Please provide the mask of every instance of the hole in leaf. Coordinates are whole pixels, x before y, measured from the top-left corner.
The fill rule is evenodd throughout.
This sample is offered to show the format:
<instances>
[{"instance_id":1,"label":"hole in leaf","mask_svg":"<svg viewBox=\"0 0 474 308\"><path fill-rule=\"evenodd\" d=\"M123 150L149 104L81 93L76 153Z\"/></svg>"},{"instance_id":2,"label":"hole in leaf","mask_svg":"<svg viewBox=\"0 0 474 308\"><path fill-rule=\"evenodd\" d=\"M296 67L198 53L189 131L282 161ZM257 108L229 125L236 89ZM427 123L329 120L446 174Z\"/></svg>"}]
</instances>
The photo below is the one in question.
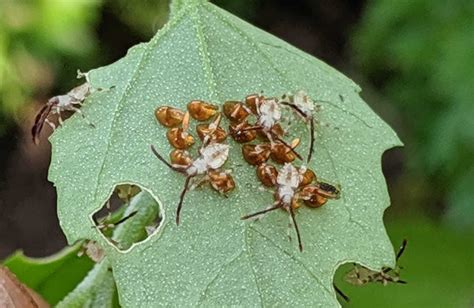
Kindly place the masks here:
<instances>
[{"instance_id":1,"label":"hole in leaf","mask_svg":"<svg viewBox=\"0 0 474 308\"><path fill-rule=\"evenodd\" d=\"M122 251L126 250L136 243L144 241L156 231L162 218L159 214L159 204L150 193L135 185L127 184L122 184L115 187L114 192L106 203L97 211L93 215L95 227L105 236L108 241L118 249Z\"/></svg>"}]
</instances>

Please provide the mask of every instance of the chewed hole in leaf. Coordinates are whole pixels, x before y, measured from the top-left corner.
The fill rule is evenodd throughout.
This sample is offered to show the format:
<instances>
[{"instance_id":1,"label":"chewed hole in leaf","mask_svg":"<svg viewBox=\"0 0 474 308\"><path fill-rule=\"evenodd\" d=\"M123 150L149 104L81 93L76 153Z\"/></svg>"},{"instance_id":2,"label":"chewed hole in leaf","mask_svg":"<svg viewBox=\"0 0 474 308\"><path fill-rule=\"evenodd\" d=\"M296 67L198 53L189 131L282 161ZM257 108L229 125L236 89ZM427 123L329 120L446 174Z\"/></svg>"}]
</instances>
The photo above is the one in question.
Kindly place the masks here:
<instances>
[{"instance_id":1,"label":"chewed hole in leaf","mask_svg":"<svg viewBox=\"0 0 474 308\"><path fill-rule=\"evenodd\" d=\"M129 249L134 244L144 241L156 231L161 221L161 217L159 214L159 204L149 193L143 190L138 186L130 184L117 185L108 201L97 211L93 215L94 227L101 232L111 245L122 251Z\"/></svg>"}]
</instances>

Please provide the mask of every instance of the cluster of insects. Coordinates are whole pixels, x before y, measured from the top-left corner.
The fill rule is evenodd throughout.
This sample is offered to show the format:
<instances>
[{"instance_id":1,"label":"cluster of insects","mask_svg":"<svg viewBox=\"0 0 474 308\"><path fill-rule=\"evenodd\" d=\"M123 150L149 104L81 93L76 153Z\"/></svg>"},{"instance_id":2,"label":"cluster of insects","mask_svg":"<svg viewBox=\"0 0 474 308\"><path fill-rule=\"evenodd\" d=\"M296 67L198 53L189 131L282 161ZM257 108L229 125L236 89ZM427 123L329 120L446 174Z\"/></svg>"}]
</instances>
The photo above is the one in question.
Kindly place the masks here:
<instances>
[{"instance_id":1,"label":"cluster of insects","mask_svg":"<svg viewBox=\"0 0 474 308\"><path fill-rule=\"evenodd\" d=\"M180 221L180 214L186 192L191 189L206 182L210 183L211 187L220 193L225 194L229 192L235 188L235 183L230 172L222 169L229 156L229 145L225 143L227 136L227 132L220 126L221 118L222 118L217 106L211 104L203 101L193 100L187 106L187 111L183 111L176 108L167 106L159 107L155 112L156 118L160 124L168 128L166 135L169 143L174 149L169 155L170 163L165 159L152 144L151 149L158 159L171 169L183 174L186 177L184 187L182 190L177 208L176 219L178 225ZM189 130L189 125L190 117L202 123L196 125L196 132L201 142L197 157L193 158L188 149L195 143L195 139Z\"/></svg>"},{"instance_id":2,"label":"cluster of insects","mask_svg":"<svg viewBox=\"0 0 474 308\"><path fill-rule=\"evenodd\" d=\"M222 169L228 159L230 146L225 142L229 134L236 143L242 144L242 155L246 162L255 167L257 177L262 185L273 190L274 201L271 206L255 213L244 216L242 219L256 218L273 210L282 209L288 212L290 219L290 225L295 227L300 250L304 250L294 213L301 203L313 208L322 206L330 199L337 199L341 193L339 187L320 180L313 171L305 166L311 161L314 148L314 126L316 121L313 117L313 112L319 108L304 92L300 91L293 95L287 94L280 98L266 97L260 94L247 95L242 101L226 101L220 110L218 106L201 100L194 100L188 103L185 111L169 106L162 106L156 109L155 114L157 121L167 129L166 137L170 145L174 148L169 155L169 161L151 144L151 149L158 159L171 169L185 175L185 183L179 198L177 209L176 222L180 223L180 215L186 192L208 182L212 188L222 194L226 194L235 188L235 183L230 171ZM67 111L73 111L80 114L90 126L95 126L88 121L79 108L93 89L87 82L65 94L51 98L37 114L32 130L33 141L37 143L45 122L55 130L56 126L49 119L50 115L57 114L60 126L63 122L61 114ZM294 115L306 123L310 131L309 150L304 159L296 149L300 143L300 137L289 141L284 140L290 126L284 127L283 114L284 107L290 109ZM196 156L191 155L189 150L197 142L190 130L190 120L195 120L199 122L195 127L196 133L201 143ZM221 120L225 116L230 123L227 131L221 125ZM300 163L296 167L295 159Z\"/></svg>"},{"instance_id":3,"label":"cluster of insects","mask_svg":"<svg viewBox=\"0 0 474 308\"><path fill-rule=\"evenodd\" d=\"M280 209L284 210L289 214L290 226L294 227L298 242L299 250L303 252L303 244L294 213L302 203L311 208L321 207L330 199L338 199L340 195L340 187L320 180L314 172L306 166L311 160L314 152L315 136L315 124L319 123L312 114L321 108L304 91L299 91L294 94L285 94L281 98L267 97L260 94L250 94L241 101L225 101L220 112L219 106L200 100L194 100L188 103L185 111L169 106L158 107L155 111L155 116L158 122L167 129L166 138L173 149L169 154L169 161L163 157L152 144L151 150L157 158L169 168L186 176L184 186L179 197L176 213L176 223L180 224L180 214L185 198L186 192L206 183L218 192L225 195L234 189L236 185L230 171L222 169L228 159L230 146L226 141L229 135L237 143L242 145L241 150L244 160L255 168L256 176L262 185L273 190L273 203L264 209L241 217L243 220L260 217L265 214ZM41 109L36 116L31 132L34 143L38 143L40 134L45 123L55 129L56 125L49 119L50 115L58 115L59 126L63 124L62 113L69 111L79 113L90 126L95 127L79 109L93 89L87 82L64 94L53 97ZM400 279L398 261L408 242L404 240L396 256L397 264L395 268L383 268L379 272L354 264L354 268L346 275L346 281L355 285L364 285L370 283L395 283L406 284ZM301 141L299 137L289 141L284 140L290 126L284 127L282 112L284 108L290 109L295 116L306 124L309 131L309 149L304 159L296 149ZM109 207L109 215L96 222L95 227L105 233L137 215L136 211L126 216L113 219ZM85 253L98 262L103 258L103 251L94 241L86 241L80 253ZM194 158L188 150L197 142L190 130L191 118L199 122L194 128L201 144ZM127 186L118 189L118 196L122 199L130 201L131 196L137 193L136 188ZM227 131L221 125L223 114L230 123ZM335 291L345 300L350 299L334 284Z\"/></svg>"},{"instance_id":4,"label":"cluster of insects","mask_svg":"<svg viewBox=\"0 0 474 308\"><path fill-rule=\"evenodd\" d=\"M294 164L294 160L305 161L295 148L301 143L298 137L289 142L283 140L287 133L282 124L282 109L288 107L308 124L311 132L310 146L305 162L311 161L314 143L314 121L312 113L315 108L313 101L301 90L294 95L285 95L281 99L264 97L258 94L247 95L243 101L226 101L223 105L221 113L217 106L203 101L191 101L187 106L187 112L168 106L161 106L155 112L156 118L160 124L168 128L167 137L169 144L175 148L170 154L170 162L164 159L154 146L150 146L154 154L171 169L182 173L187 177L178 203L176 220L178 224L185 193L190 189L190 179L202 174L199 182L208 181L214 189L222 193L227 193L236 186L229 172L220 170L229 156L229 145L224 143L229 134L235 142L242 144L242 155L246 162L255 167L257 177L263 186L274 189L274 202L270 207L241 218L246 219L260 216L273 210L282 209L289 213L290 223L295 228L300 250L304 250L295 216L295 211L303 201L307 206L314 208L324 205L328 199L337 199L341 192L337 186L318 180L316 174L303 164L297 168ZM202 144L197 158L193 159L187 151L195 142L189 131L190 118L200 121L212 121L197 125L196 130ZM220 126L222 114L230 121L228 132ZM270 160L282 166L278 168L269 162Z\"/></svg>"},{"instance_id":5,"label":"cluster of insects","mask_svg":"<svg viewBox=\"0 0 474 308\"><path fill-rule=\"evenodd\" d=\"M278 209L283 209L289 213L290 225L294 227L297 237L300 251L304 250L298 226L295 217L295 210L300 207L300 201L312 208L320 207L326 203L328 199L338 199L341 191L337 186L318 180L316 174L304 165L297 167L293 164L296 159L303 161L302 156L294 149L300 144L300 139L296 138L290 142L285 142L284 137L288 132L282 127L282 107L289 106L304 122L309 123L310 135L310 148L305 162L311 162L314 144L314 121L312 113L315 108L314 103L304 92L300 91L293 95L285 95L281 99L269 98L256 94L247 96L242 102L234 101L225 102L223 107L224 113L231 123L229 128L230 134L236 142L242 143L242 155L247 162L256 168L256 174L263 186L273 188L274 201L272 205L260 211L242 217L242 219L254 218ZM255 123L251 124L247 120L250 115L254 115ZM269 162L270 160L277 164L283 165L279 169ZM259 134L261 142L249 143L257 138Z\"/></svg>"}]
</instances>

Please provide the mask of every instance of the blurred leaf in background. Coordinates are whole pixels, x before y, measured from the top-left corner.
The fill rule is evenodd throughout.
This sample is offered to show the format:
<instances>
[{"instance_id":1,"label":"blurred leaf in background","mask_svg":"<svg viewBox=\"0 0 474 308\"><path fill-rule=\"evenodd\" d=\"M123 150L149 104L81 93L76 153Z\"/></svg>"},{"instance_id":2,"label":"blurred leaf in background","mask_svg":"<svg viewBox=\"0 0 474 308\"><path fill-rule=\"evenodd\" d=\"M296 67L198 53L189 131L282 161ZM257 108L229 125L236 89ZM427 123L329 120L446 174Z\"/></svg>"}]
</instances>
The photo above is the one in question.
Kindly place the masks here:
<instances>
[{"instance_id":1,"label":"blurred leaf in background","mask_svg":"<svg viewBox=\"0 0 474 308\"><path fill-rule=\"evenodd\" d=\"M169 0L137 0L133 1L123 0L116 0L114 1L109 1L110 6L113 13L124 23L128 26L138 35L144 38L151 38L165 23L168 17L168 12Z\"/></svg>"},{"instance_id":2,"label":"blurred leaf in background","mask_svg":"<svg viewBox=\"0 0 474 308\"><path fill-rule=\"evenodd\" d=\"M360 68L373 83L382 88L382 93L398 106L404 119L405 135L401 137L406 141L407 148L408 180L403 194L414 197L416 188L421 185L423 191L422 206L430 211L443 212L445 208L435 209L436 205L448 205L445 220L458 227L474 226L474 191L471 186L474 181L474 72L474 1L468 0L447 1L441 0L420 0L408 1L372 0L369 4L359 26L354 42L356 60ZM412 197L412 206L417 206L415 201ZM423 186L422 182L431 184Z\"/></svg>"},{"instance_id":3,"label":"blurred leaf in background","mask_svg":"<svg viewBox=\"0 0 474 308\"><path fill-rule=\"evenodd\" d=\"M66 248L59 252L51 256L44 258L30 258L26 256L19 250L2 263L13 272L14 272L18 279L26 285L40 294L46 301L52 305L57 303L76 287L76 286L86 275L94 264L86 255L79 257L78 253L81 248L81 243L74 246Z\"/></svg>"},{"instance_id":4,"label":"blurred leaf in background","mask_svg":"<svg viewBox=\"0 0 474 308\"><path fill-rule=\"evenodd\" d=\"M93 33L94 23L97 19L101 1L89 0L80 1L58 0L21 1L9 0L2 0L0 4L0 136L12 118L16 122L23 120L19 115L24 113L22 109L30 102L33 95L48 94L56 79L67 76L71 83L63 86L72 86L74 81L71 77L78 68L87 64L92 65L96 43Z\"/></svg>"}]
</instances>

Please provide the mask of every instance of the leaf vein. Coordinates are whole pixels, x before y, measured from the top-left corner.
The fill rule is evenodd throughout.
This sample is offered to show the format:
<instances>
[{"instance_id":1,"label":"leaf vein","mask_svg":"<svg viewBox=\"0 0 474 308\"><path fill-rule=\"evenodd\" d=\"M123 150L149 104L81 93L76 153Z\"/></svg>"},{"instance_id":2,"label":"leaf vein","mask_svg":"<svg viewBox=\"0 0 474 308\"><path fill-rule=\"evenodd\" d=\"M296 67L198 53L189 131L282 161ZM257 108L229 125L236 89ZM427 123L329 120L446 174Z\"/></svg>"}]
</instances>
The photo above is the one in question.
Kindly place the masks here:
<instances>
[{"instance_id":1,"label":"leaf vein","mask_svg":"<svg viewBox=\"0 0 474 308\"><path fill-rule=\"evenodd\" d=\"M243 250L239 253L228 262L221 266L221 267L216 274L206 286L199 299L198 302L197 306L200 306L206 297L209 290L211 286L220 276L224 270L228 267L238 259L244 254L244 250Z\"/></svg>"},{"instance_id":2,"label":"leaf vein","mask_svg":"<svg viewBox=\"0 0 474 308\"><path fill-rule=\"evenodd\" d=\"M273 240L256 228L249 226L248 228L253 230L254 231L280 251L289 257L303 268L322 288L330 294L332 295L332 293L314 273L299 259L293 255L289 253L280 246L276 244Z\"/></svg>"}]
</instances>

